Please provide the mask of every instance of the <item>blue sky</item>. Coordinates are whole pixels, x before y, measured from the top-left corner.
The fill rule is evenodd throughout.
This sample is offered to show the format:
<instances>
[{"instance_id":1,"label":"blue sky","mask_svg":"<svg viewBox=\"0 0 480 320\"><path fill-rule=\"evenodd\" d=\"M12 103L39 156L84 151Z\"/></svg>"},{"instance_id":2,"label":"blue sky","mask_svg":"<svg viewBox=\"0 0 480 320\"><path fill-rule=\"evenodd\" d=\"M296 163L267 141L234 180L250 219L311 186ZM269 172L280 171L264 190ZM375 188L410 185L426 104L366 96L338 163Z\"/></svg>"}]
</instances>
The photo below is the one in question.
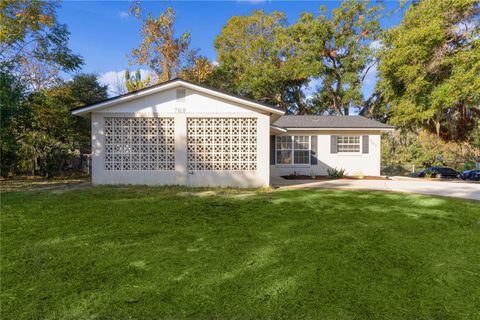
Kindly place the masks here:
<instances>
[{"instance_id":1,"label":"blue sky","mask_svg":"<svg viewBox=\"0 0 480 320\"><path fill-rule=\"evenodd\" d=\"M137 47L140 42L138 31L140 26L140 22L127 14L131 1L64 1L59 11L59 19L62 23L66 23L71 33L70 46L73 51L83 56L85 62L82 71L98 73L104 82L110 84L110 94L115 95L119 90L112 82L123 82L119 79L125 69L129 67L126 55L132 48ZM230 17L237 15L248 15L255 9L261 9L267 12L274 11L280 11L285 12L290 23L296 21L301 13L307 11L317 14L321 5L325 5L330 9L339 5L338 1L253 1L141 1L142 5L156 16L170 5L175 9L177 16L175 28L177 32L189 31L191 35L191 47L200 49L201 54L205 55L212 61L216 61L216 55L213 45L214 40ZM382 23L386 28L399 22L400 15L389 18L383 19ZM364 89L365 93L370 92L374 84L375 73L371 74L370 79ZM387 2L387 7L392 8L397 7L398 2Z\"/></svg>"}]
</instances>

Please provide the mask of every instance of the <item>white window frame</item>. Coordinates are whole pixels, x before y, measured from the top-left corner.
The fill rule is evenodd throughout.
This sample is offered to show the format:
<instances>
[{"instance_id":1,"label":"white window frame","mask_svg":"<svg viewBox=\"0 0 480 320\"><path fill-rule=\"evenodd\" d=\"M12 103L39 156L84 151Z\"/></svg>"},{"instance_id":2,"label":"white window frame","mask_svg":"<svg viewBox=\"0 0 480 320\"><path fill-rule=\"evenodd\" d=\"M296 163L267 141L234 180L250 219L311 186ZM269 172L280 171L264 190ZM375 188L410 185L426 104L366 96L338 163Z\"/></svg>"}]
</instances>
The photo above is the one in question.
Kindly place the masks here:
<instances>
[{"instance_id":1,"label":"white window frame","mask_svg":"<svg viewBox=\"0 0 480 320\"><path fill-rule=\"evenodd\" d=\"M337 146L336 144L337 152L338 154L349 155L357 155L362 153L362 137L358 135L340 135L342 136L337 136L337 142L336 140ZM353 152L345 151L340 151L340 144L345 145L357 145L357 143L349 143L339 142L341 138L358 138L358 151L351 151Z\"/></svg>"},{"instance_id":2,"label":"white window frame","mask_svg":"<svg viewBox=\"0 0 480 320\"><path fill-rule=\"evenodd\" d=\"M310 166L311 164L311 136L309 135L290 135L284 136L279 135L275 136L275 165L278 166ZM289 164L283 163L278 163L277 158L278 151L277 146L277 139L281 137L290 137L291 141L291 161ZM308 137L308 163L294 163L295 157L295 137ZM300 149L297 151L307 151L304 149ZM288 150L286 149L279 149L282 150Z\"/></svg>"}]
</instances>

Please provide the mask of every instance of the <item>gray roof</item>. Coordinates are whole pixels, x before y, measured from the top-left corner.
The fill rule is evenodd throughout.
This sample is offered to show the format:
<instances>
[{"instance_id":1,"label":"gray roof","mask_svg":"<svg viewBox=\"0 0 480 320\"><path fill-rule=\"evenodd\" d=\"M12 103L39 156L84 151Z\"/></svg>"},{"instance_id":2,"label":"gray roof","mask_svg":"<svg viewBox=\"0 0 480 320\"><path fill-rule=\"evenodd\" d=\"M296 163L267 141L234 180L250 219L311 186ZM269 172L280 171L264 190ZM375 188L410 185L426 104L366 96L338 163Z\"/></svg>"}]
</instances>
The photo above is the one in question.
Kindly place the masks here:
<instances>
[{"instance_id":1,"label":"gray roof","mask_svg":"<svg viewBox=\"0 0 480 320\"><path fill-rule=\"evenodd\" d=\"M331 116L309 115L286 115L281 117L273 124L276 126L286 128L364 128L387 129L392 129L395 127L361 116Z\"/></svg>"}]
</instances>

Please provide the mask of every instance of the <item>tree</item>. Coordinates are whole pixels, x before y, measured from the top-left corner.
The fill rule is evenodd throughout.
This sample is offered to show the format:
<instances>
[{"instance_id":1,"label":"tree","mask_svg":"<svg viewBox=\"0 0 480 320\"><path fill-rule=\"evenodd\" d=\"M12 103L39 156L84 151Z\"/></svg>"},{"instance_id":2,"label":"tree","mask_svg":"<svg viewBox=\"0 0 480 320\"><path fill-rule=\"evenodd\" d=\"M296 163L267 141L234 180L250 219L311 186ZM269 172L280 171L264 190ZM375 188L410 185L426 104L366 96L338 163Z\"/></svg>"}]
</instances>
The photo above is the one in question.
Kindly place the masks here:
<instances>
[{"instance_id":1,"label":"tree","mask_svg":"<svg viewBox=\"0 0 480 320\"><path fill-rule=\"evenodd\" d=\"M66 84L67 88L66 93L70 95L72 99L70 105L68 105L70 111L73 108L91 104L104 100L108 98L108 86L99 84L98 75L93 73L81 73L74 76L72 80ZM90 119L86 119L82 117L69 115L67 116L73 118L72 124L74 128L74 132L77 134L75 140L75 146L82 152L90 152L91 148L91 126Z\"/></svg>"},{"instance_id":2,"label":"tree","mask_svg":"<svg viewBox=\"0 0 480 320\"><path fill-rule=\"evenodd\" d=\"M2 153L7 152L2 155L2 175L6 176L16 173L28 172L33 173L39 173L47 177L51 177L54 171L62 169L67 160L75 154L75 141L78 135L73 124L74 119L70 112L70 107L73 101L69 88L65 86L60 86L31 93L20 102L13 120L7 128L2 128L2 135L7 131L10 145L7 149L2 138Z\"/></svg>"},{"instance_id":3,"label":"tree","mask_svg":"<svg viewBox=\"0 0 480 320\"><path fill-rule=\"evenodd\" d=\"M214 71L226 88L253 98L278 105L288 111L299 114L317 113L349 114L350 108L355 107L365 114L371 113L382 102L379 92L374 92L370 97L364 98L361 91L366 76L376 63L372 42L378 39L381 29L379 25L381 6L370 6L367 1L342 1L339 8L332 10L330 20L324 8L317 18L311 13L304 13L296 23L288 25L285 15L279 12L266 14L262 11L255 11L249 16L240 16L231 18L215 41L219 64L219 69ZM311 80L316 80L321 84L312 99L306 100L305 91Z\"/></svg>"},{"instance_id":4,"label":"tree","mask_svg":"<svg viewBox=\"0 0 480 320\"><path fill-rule=\"evenodd\" d=\"M284 13L274 12L267 14L261 10L253 12L250 16L233 16L222 29L221 34L216 38L215 43L219 65L214 72L214 85L226 90L241 94L268 103L277 105L291 112L306 113L305 97L302 90L308 83L310 73L307 66L303 63L302 58L297 52L294 40L289 36L287 28L287 21Z\"/></svg>"},{"instance_id":5,"label":"tree","mask_svg":"<svg viewBox=\"0 0 480 320\"><path fill-rule=\"evenodd\" d=\"M170 7L160 14L159 18L155 18L150 14L145 18L142 17L142 10L136 1L131 11L142 23L140 34L142 40L138 48L131 49L130 61L131 65L144 65L156 75L155 82L163 82L175 78L181 69L185 58L189 53L190 33L186 32L182 33L179 37L175 37L175 31L174 27L175 17L175 11Z\"/></svg>"},{"instance_id":6,"label":"tree","mask_svg":"<svg viewBox=\"0 0 480 320\"><path fill-rule=\"evenodd\" d=\"M380 55L379 73L380 77L379 87L390 106L391 122L399 126L413 129L417 127L424 128L444 139L461 141L473 139L472 132L477 128L480 115L480 40L479 33L480 11L479 2L475 0L448 0L442 1L426 0L412 4L406 12L401 23L386 32L383 49Z\"/></svg>"},{"instance_id":7,"label":"tree","mask_svg":"<svg viewBox=\"0 0 480 320\"><path fill-rule=\"evenodd\" d=\"M20 140L25 153L31 152L31 156L35 166L39 168L39 172L44 176L49 177L53 176L54 172L62 170L64 165L68 159L78 155L76 145L79 133L75 130L74 119L70 111L71 107L74 103L74 99L68 86L62 85L45 90L38 91L28 96L28 104L32 110L32 117L30 123L30 128L24 132L24 137Z\"/></svg>"},{"instance_id":8,"label":"tree","mask_svg":"<svg viewBox=\"0 0 480 320\"><path fill-rule=\"evenodd\" d=\"M88 152L91 143L90 132L90 120L74 116L70 113L72 108L96 102L107 98L107 87L99 84L96 74L77 74L72 81L27 94L14 76L4 70L0 75L0 89L2 125L1 130L2 137L1 142L2 159L1 166L3 176L28 172L32 174L38 173L48 177L52 176L56 171L62 170L69 160L78 156L80 152Z\"/></svg>"},{"instance_id":9,"label":"tree","mask_svg":"<svg viewBox=\"0 0 480 320\"><path fill-rule=\"evenodd\" d=\"M213 71L214 67L206 57L198 56L194 51L191 56L188 60L187 65L180 71L179 75L182 79L191 81L200 84L208 82L211 78Z\"/></svg>"},{"instance_id":10,"label":"tree","mask_svg":"<svg viewBox=\"0 0 480 320\"><path fill-rule=\"evenodd\" d=\"M138 90L149 86L151 82L150 76L146 75L148 76L146 78L142 80L142 78L140 70L136 71L134 76L130 75L130 74L129 70L125 70L125 88L126 86L128 92L136 91Z\"/></svg>"},{"instance_id":11,"label":"tree","mask_svg":"<svg viewBox=\"0 0 480 320\"><path fill-rule=\"evenodd\" d=\"M399 129L395 135L386 135L382 140L382 145L381 149L382 153L382 165L387 167L391 175L407 174L412 170L413 166L418 169L424 166L438 165L441 166L450 166L460 170L466 166L475 166L475 161L480 155L480 148L471 143L446 141L426 130L422 129L412 132L411 130Z\"/></svg>"},{"instance_id":12,"label":"tree","mask_svg":"<svg viewBox=\"0 0 480 320\"><path fill-rule=\"evenodd\" d=\"M24 95L24 87L13 74L12 74L7 66L3 66L0 70L0 130L1 140L0 144L1 160L1 176L7 176L12 175L15 170L16 158L19 149L13 129L17 117L19 117L21 112L21 106Z\"/></svg>"},{"instance_id":13,"label":"tree","mask_svg":"<svg viewBox=\"0 0 480 320\"><path fill-rule=\"evenodd\" d=\"M80 127L85 127L89 125L84 119L75 119L70 113L70 108L81 105L81 101L76 101L70 89L59 77L59 72L71 72L78 69L83 62L80 56L73 54L67 45L69 34L65 25L58 23L56 16L57 2L13 0L0 2L0 15L2 23L0 38L1 74L0 78L1 88L1 132L2 136L1 149L2 155L1 168L3 177L28 171L34 173L38 167L44 175L50 176L54 167L59 169L68 157L75 153L75 147L81 139L82 130L74 131ZM98 92L89 87L82 93L77 93L77 97L88 91L92 99ZM84 144L89 144L90 138L83 138Z\"/></svg>"},{"instance_id":14,"label":"tree","mask_svg":"<svg viewBox=\"0 0 480 320\"><path fill-rule=\"evenodd\" d=\"M312 112L320 113L326 108L330 113L348 115L351 108L357 108L362 114L369 114L379 100L379 92L375 91L370 97L363 97L362 90L366 76L377 65L372 44L378 39L381 31L379 20L383 7L379 5L371 6L368 1L361 1L349 0L342 1L340 7L333 9L331 13L331 18L327 18L326 8L321 8L321 14L316 18L310 13L304 13L296 24L291 27L293 35L301 35L302 47L306 62L311 65L312 77L316 79L321 83L312 101Z\"/></svg>"},{"instance_id":15,"label":"tree","mask_svg":"<svg viewBox=\"0 0 480 320\"><path fill-rule=\"evenodd\" d=\"M2 61L11 63L15 66L13 72L19 76L29 89L39 89L57 83L59 72L71 72L77 70L83 63L82 58L71 51L68 46L69 33L66 26L58 22L56 15L56 10L59 2L44 1L10 0L0 2L0 20L2 24L0 36L0 57Z\"/></svg>"},{"instance_id":16,"label":"tree","mask_svg":"<svg viewBox=\"0 0 480 320\"><path fill-rule=\"evenodd\" d=\"M73 77L72 81L68 83L71 90L72 95L77 104L81 106L95 103L108 98L108 85L101 85L98 79L98 75L94 73L79 73Z\"/></svg>"},{"instance_id":17,"label":"tree","mask_svg":"<svg viewBox=\"0 0 480 320\"><path fill-rule=\"evenodd\" d=\"M17 171L21 172L26 170L33 171L47 177L51 177L55 173L64 169L71 159L76 158L83 152L89 152L91 143L90 120L71 115L71 109L87 104L94 103L107 98L107 87L99 84L97 74L78 74L69 82L65 82L53 87L37 91L28 95L23 103L24 108L23 117L17 117L17 122L13 128L19 147L17 161Z\"/></svg>"}]
</instances>

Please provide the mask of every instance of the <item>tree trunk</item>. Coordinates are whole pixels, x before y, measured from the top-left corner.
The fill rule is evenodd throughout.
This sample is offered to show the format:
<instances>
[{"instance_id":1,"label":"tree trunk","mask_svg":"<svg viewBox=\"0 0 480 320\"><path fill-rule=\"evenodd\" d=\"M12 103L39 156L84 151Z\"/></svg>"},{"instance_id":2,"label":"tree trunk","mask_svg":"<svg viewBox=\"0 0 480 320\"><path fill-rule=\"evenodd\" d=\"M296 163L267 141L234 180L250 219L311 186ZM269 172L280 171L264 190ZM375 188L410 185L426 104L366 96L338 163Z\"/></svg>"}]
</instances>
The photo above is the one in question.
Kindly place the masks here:
<instances>
[{"instance_id":1,"label":"tree trunk","mask_svg":"<svg viewBox=\"0 0 480 320\"><path fill-rule=\"evenodd\" d=\"M33 161L32 176L32 177L35 176L36 169L38 165L38 160L36 156L34 156Z\"/></svg>"},{"instance_id":2,"label":"tree trunk","mask_svg":"<svg viewBox=\"0 0 480 320\"><path fill-rule=\"evenodd\" d=\"M298 108L298 114L304 115L307 114L307 109L305 103L304 103L302 95L301 90L300 88L297 88L296 93Z\"/></svg>"},{"instance_id":3,"label":"tree trunk","mask_svg":"<svg viewBox=\"0 0 480 320\"><path fill-rule=\"evenodd\" d=\"M436 115L436 119L434 121L436 133L437 138L438 137L440 137L440 117L441 117L440 113L437 113Z\"/></svg>"}]
</instances>

